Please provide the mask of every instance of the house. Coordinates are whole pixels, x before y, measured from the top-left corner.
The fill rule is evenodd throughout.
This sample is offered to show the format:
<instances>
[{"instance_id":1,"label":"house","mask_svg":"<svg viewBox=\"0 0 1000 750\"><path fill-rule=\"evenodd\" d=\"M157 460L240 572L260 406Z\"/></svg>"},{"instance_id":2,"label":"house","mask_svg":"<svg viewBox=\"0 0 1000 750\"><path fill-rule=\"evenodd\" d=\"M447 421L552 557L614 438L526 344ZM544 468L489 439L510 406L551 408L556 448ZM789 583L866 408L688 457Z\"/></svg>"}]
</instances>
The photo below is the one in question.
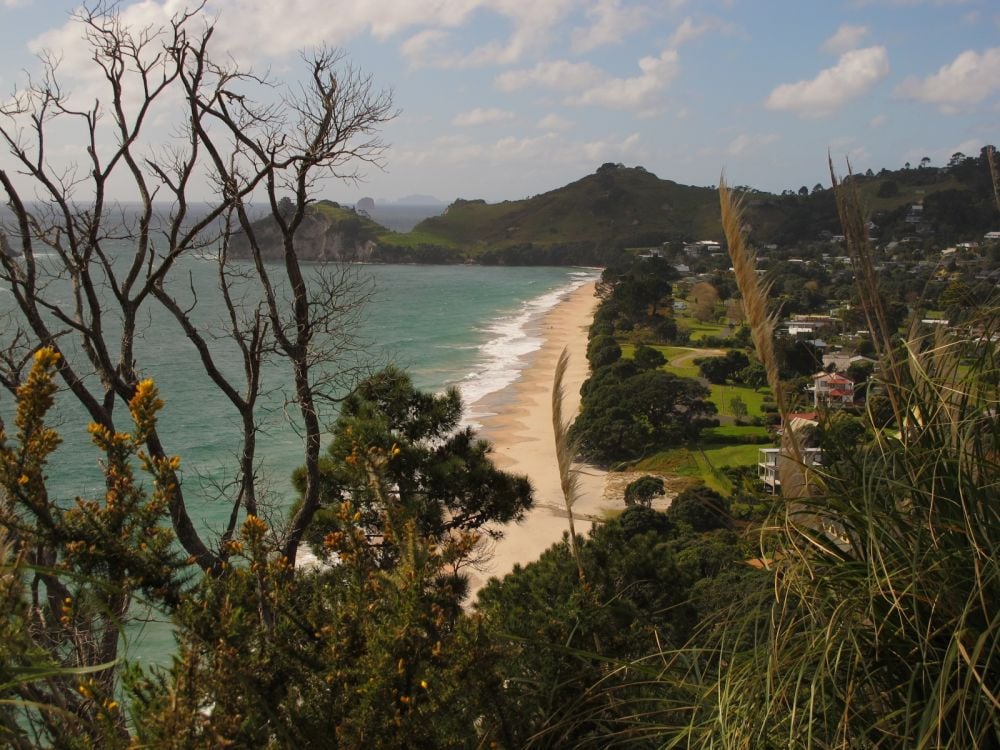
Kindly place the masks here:
<instances>
[{"instance_id":1,"label":"house","mask_svg":"<svg viewBox=\"0 0 1000 750\"><path fill-rule=\"evenodd\" d=\"M1000 240L1000 231L990 231L985 234L984 237L985 240Z\"/></svg>"},{"instance_id":2,"label":"house","mask_svg":"<svg viewBox=\"0 0 1000 750\"><path fill-rule=\"evenodd\" d=\"M684 250L689 253L697 254L701 255L705 254L709 254L721 251L721 243L709 240L701 240L684 246Z\"/></svg>"},{"instance_id":3,"label":"house","mask_svg":"<svg viewBox=\"0 0 1000 750\"><path fill-rule=\"evenodd\" d=\"M832 316L824 315L795 314L786 324L788 333L793 336L804 334L809 334L814 335L819 331L827 327L833 326L837 322Z\"/></svg>"},{"instance_id":4,"label":"house","mask_svg":"<svg viewBox=\"0 0 1000 750\"><path fill-rule=\"evenodd\" d=\"M831 367L838 371L846 371L850 364L851 355L842 351L830 353L823 355L822 362L824 369Z\"/></svg>"},{"instance_id":5,"label":"house","mask_svg":"<svg viewBox=\"0 0 1000 750\"><path fill-rule=\"evenodd\" d=\"M837 372L845 372L849 369L851 365L862 362L866 362L874 365L876 364L874 359L861 355L852 355L842 351L832 353L823 355L823 365L825 370L832 365Z\"/></svg>"},{"instance_id":6,"label":"house","mask_svg":"<svg viewBox=\"0 0 1000 750\"><path fill-rule=\"evenodd\" d=\"M787 422L783 421L775 431L775 435L782 436L787 428L795 434L801 445L808 445L814 442L816 434L815 428L819 425L817 412L813 411L811 412L792 412L787 415Z\"/></svg>"},{"instance_id":7,"label":"house","mask_svg":"<svg viewBox=\"0 0 1000 750\"><path fill-rule=\"evenodd\" d=\"M795 460L781 453L781 448L772 447L759 449L758 462L758 479L773 493L777 493L781 485L780 473L782 465L787 461ZM803 448L801 452L802 465L806 467L822 466L822 450L818 448Z\"/></svg>"},{"instance_id":8,"label":"house","mask_svg":"<svg viewBox=\"0 0 1000 750\"><path fill-rule=\"evenodd\" d=\"M853 404L854 399L854 382L848 378L837 373L820 372L813 376L813 385L808 388L814 394L814 406L836 407Z\"/></svg>"}]
</instances>

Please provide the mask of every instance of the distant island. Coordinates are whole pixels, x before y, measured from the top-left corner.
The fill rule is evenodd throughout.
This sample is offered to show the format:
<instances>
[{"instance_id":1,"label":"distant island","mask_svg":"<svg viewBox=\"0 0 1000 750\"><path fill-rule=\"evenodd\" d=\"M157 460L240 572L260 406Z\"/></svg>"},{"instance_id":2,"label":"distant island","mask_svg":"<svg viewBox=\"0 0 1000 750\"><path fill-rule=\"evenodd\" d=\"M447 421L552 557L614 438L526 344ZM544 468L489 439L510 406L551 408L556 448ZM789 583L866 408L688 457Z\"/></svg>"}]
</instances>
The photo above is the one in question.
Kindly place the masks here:
<instances>
[{"instance_id":1,"label":"distant island","mask_svg":"<svg viewBox=\"0 0 1000 750\"><path fill-rule=\"evenodd\" d=\"M457 199L438 216L428 215L406 231L396 231L380 222L380 205L369 198L359 200L355 209L325 200L310 205L298 236L300 257L311 260L503 265L605 265L629 250L699 242L723 242L716 188L682 185L659 177L640 166L605 163L593 173L555 190L520 200L489 203L481 199ZM976 168L977 158L956 153L946 166L871 171L851 176L870 215L872 235L883 242L895 241L951 243L974 239L991 230L991 189ZM819 184L775 194L744 186L750 239L756 246L772 249L792 247L806 243L836 241L841 230L832 191ZM258 221L257 231L264 240L265 257L280 257L281 250L271 218ZM246 240L236 237L232 253L236 257L249 254ZM436 200L431 196L413 195L396 203L417 206L416 200Z\"/></svg>"}]
</instances>

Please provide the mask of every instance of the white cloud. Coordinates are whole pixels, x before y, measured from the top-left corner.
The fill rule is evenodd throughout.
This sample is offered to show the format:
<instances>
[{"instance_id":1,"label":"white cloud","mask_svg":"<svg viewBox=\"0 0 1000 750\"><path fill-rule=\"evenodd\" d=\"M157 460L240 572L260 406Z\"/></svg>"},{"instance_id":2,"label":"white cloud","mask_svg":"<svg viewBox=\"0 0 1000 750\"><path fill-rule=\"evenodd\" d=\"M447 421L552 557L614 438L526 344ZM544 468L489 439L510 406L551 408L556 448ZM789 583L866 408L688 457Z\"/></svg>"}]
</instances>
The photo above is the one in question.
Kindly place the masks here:
<instances>
[{"instance_id":1,"label":"white cloud","mask_svg":"<svg viewBox=\"0 0 1000 750\"><path fill-rule=\"evenodd\" d=\"M833 54L839 55L859 47L862 40L868 36L870 30L867 26L843 24L838 28L836 32L823 43L822 49Z\"/></svg>"},{"instance_id":2,"label":"white cloud","mask_svg":"<svg viewBox=\"0 0 1000 750\"><path fill-rule=\"evenodd\" d=\"M880 114L873 117L870 121L869 126L874 129L879 128L886 124L888 121L888 116L884 114Z\"/></svg>"},{"instance_id":3,"label":"white cloud","mask_svg":"<svg viewBox=\"0 0 1000 750\"><path fill-rule=\"evenodd\" d=\"M474 109L457 114L452 121L454 125L463 127L474 126L491 123L511 120L515 117L513 113L499 108L474 108Z\"/></svg>"},{"instance_id":4,"label":"white cloud","mask_svg":"<svg viewBox=\"0 0 1000 750\"><path fill-rule=\"evenodd\" d=\"M938 105L943 111L951 113L957 112L960 105L975 104L1000 91L1000 46L986 50L981 54L971 50L964 51L950 63L941 67L937 73L922 79L915 77L906 78L894 91L897 96Z\"/></svg>"},{"instance_id":5,"label":"white cloud","mask_svg":"<svg viewBox=\"0 0 1000 750\"><path fill-rule=\"evenodd\" d=\"M739 33L738 28L732 24L713 17L708 17L699 22L694 21L692 17L688 16L678 25L668 42L668 47L677 48L686 43L702 36L711 31L718 31L730 35Z\"/></svg>"},{"instance_id":6,"label":"white cloud","mask_svg":"<svg viewBox=\"0 0 1000 750\"><path fill-rule=\"evenodd\" d=\"M374 0L337 4L336 12L331 12L329 0L296 0L293 6L268 0L209 0L204 12L205 19L218 19L213 40L215 49L244 62L283 58L297 51L323 45L340 46L367 33L382 41L409 32L402 51L411 64L450 67L517 62L526 52L542 48L553 27L569 12L575 0L430 0L421 3L410 0ZM502 19L495 27L509 32L469 51L442 51L443 44L452 38L447 30L460 28L476 14L493 13ZM178 0L149 0L120 7L121 20L131 26L161 26L185 5ZM31 47L65 50L69 58L75 55L71 48L83 49L79 24L69 22L34 39Z\"/></svg>"},{"instance_id":7,"label":"white cloud","mask_svg":"<svg viewBox=\"0 0 1000 750\"><path fill-rule=\"evenodd\" d=\"M678 68L678 55L675 49L666 49L657 57L647 56L638 61L640 75L622 78L610 77L600 83L567 98L568 104L600 106L616 109L634 110L645 115L653 113L663 97L664 90L677 74Z\"/></svg>"},{"instance_id":8,"label":"white cloud","mask_svg":"<svg viewBox=\"0 0 1000 750\"><path fill-rule=\"evenodd\" d=\"M803 117L822 117L831 114L847 102L867 92L890 73L888 56L884 47L877 46L863 49L850 51L842 55L835 66L822 70L814 79L779 85L771 92L766 101L766 106L770 109L791 111Z\"/></svg>"},{"instance_id":9,"label":"white cloud","mask_svg":"<svg viewBox=\"0 0 1000 750\"><path fill-rule=\"evenodd\" d=\"M440 29L426 29L415 34L404 41L400 48L401 54L410 59L423 59L446 42L449 38L448 32Z\"/></svg>"},{"instance_id":10,"label":"white cloud","mask_svg":"<svg viewBox=\"0 0 1000 750\"><path fill-rule=\"evenodd\" d=\"M619 43L628 35L643 28L649 16L649 9L642 5L630 4L623 7L623 0L598 0L586 11L586 16L591 22L590 26L575 28L572 33L572 47L575 52L583 53L604 45Z\"/></svg>"},{"instance_id":11,"label":"white cloud","mask_svg":"<svg viewBox=\"0 0 1000 750\"><path fill-rule=\"evenodd\" d=\"M955 153L961 153L967 156L978 156L983 146L985 145L981 139L972 138L964 141L949 149L942 149L940 162L945 165Z\"/></svg>"},{"instance_id":12,"label":"white cloud","mask_svg":"<svg viewBox=\"0 0 1000 750\"><path fill-rule=\"evenodd\" d=\"M620 139L571 140L553 131L536 136L508 136L492 142L478 143L461 137L440 138L419 148L403 150L395 154L394 163L401 165L445 164L466 166L471 163L482 162L504 165L516 162L534 165L573 165L582 169L592 169L595 164L611 160L627 160L641 156L639 133L633 133Z\"/></svg>"},{"instance_id":13,"label":"white cloud","mask_svg":"<svg viewBox=\"0 0 1000 750\"><path fill-rule=\"evenodd\" d=\"M606 74L594 65L585 62L579 63L562 60L540 62L531 69L508 71L496 77L495 84L501 91L510 92L529 87L536 87L552 89L577 90L591 86L606 78Z\"/></svg>"},{"instance_id":14,"label":"white cloud","mask_svg":"<svg viewBox=\"0 0 1000 750\"><path fill-rule=\"evenodd\" d=\"M777 134L754 135L746 134L740 134L729 143L726 150L730 156L737 156L745 152L762 148L768 144L776 142L778 138Z\"/></svg>"},{"instance_id":15,"label":"white cloud","mask_svg":"<svg viewBox=\"0 0 1000 750\"><path fill-rule=\"evenodd\" d=\"M667 49L657 57L648 56L638 60L639 74L631 77L615 77L589 63L579 63L562 60L541 62L531 69L509 71L496 77L495 84L502 91L510 92L529 87L537 87L566 92L565 103L578 106L596 106L637 111L641 114L651 114L659 103L664 90L676 75L678 68L677 50Z\"/></svg>"},{"instance_id":16,"label":"white cloud","mask_svg":"<svg viewBox=\"0 0 1000 750\"><path fill-rule=\"evenodd\" d=\"M567 130L574 127L575 123L570 120L553 113L549 113L543 117L538 121L537 126L541 129L552 131L558 131Z\"/></svg>"},{"instance_id":17,"label":"white cloud","mask_svg":"<svg viewBox=\"0 0 1000 750\"><path fill-rule=\"evenodd\" d=\"M454 0L439 0L435 3L417 3L410 0L380 0L383 5L403 5L414 8L423 16L418 23L425 26L445 25L454 27L462 24L473 10L491 11L503 17L513 28L509 36L502 40L493 40L468 51L449 51L433 52L427 44L417 50L411 45L402 50L412 66L453 69L494 65L509 65L517 62L528 53L543 49L553 29L573 7L574 0ZM435 12L439 6L456 7L452 12L443 14L444 24L434 22ZM350 4L367 8L371 3Z\"/></svg>"}]
</instances>

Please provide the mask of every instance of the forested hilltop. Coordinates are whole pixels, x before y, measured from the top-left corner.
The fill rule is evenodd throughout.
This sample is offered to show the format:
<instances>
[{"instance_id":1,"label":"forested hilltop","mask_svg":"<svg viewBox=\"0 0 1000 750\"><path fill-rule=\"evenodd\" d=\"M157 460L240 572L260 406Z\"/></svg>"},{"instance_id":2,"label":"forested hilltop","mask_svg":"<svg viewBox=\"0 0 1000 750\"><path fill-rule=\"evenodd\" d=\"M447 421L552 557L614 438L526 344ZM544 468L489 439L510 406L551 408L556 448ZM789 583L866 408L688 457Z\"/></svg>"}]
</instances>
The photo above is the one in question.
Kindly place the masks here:
<instances>
[{"instance_id":1,"label":"forested hilltop","mask_svg":"<svg viewBox=\"0 0 1000 750\"><path fill-rule=\"evenodd\" d=\"M408 233L391 232L361 212L325 200L310 204L297 238L305 258L316 260L359 260L378 262L458 263L472 262L490 265L608 265L629 249L723 239L715 188L681 185L641 168L607 162L591 174L557 189L517 201L456 200L439 216L427 218ZM872 224L872 234L882 242L906 240L943 245L978 238L997 227L991 225L992 190L985 159L986 148L976 156L955 153L944 167L932 167L926 159L920 166L852 175ZM755 245L785 248L836 238L841 231L832 189L817 184L774 194L744 186L751 240ZM270 217L258 227L266 257L280 255L279 233ZM234 238L232 253L239 256L250 252L241 234Z\"/></svg>"}]
</instances>

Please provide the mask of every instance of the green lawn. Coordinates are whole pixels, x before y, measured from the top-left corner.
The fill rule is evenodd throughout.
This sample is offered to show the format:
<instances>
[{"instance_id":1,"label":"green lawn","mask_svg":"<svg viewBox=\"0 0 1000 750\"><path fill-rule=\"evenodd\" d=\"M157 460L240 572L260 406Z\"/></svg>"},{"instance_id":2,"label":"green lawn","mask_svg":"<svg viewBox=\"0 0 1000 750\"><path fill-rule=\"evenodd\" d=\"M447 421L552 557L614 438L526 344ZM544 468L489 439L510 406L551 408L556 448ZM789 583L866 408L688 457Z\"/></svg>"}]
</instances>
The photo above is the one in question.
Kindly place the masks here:
<instances>
[{"instance_id":1,"label":"green lawn","mask_svg":"<svg viewBox=\"0 0 1000 750\"><path fill-rule=\"evenodd\" d=\"M684 347L664 345L649 345L660 352L668 362L662 369L682 377L699 377L698 367L693 364L693 360L701 356L714 356L710 354L702 354L700 349L696 347ZM636 345L629 343L621 343L622 356L627 359L633 357ZM685 363L680 365L675 364L676 360L684 358Z\"/></svg>"},{"instance_id":2,"label":"green lawn","mask_svg":"<svg viewBox=\"0 0 1000 750\"><path fill-rule=\"evenodd\" d=\"M660 345L649 345L654 349L660 352L668 362L662 369L682 377L698 377L698 368L692 364L677 366L671 365L672 361L678 358L699 351L695 348ZM633 358L636 345L629 343L621 343L623 358L628 359Z\"/></svg>"},{"instance_id":3,"label":"green lawn","mask_svg":"<svg viewBox=\"0 0 1000 750\"><path fill-rule=\"evenodd\" d=\"M729 438L750 437L767 437L769 434L768 429L762 426L744 425L721 425L723 426L708 428L703 430L702 434L708 436L716 436Z\"/></svg>"},{"instance_id":4,"label":"green lawn","mask_svg":"<svg viewBox=\"0 0 1000 750\"><path fill-rule=\"evenodd\" d=\"M718 469L727 466L753 465L757 463L759 449L768 445L731 445L729 446L720 446L706 447L703 451L704 456L708 459L712 466Z\"/></svg>"},{"instance_id":5,"label":"green lawn","mask_svg":"<svg viewBox=\"0 0 1000 750\"><path fill-rule=\"evenodd\" d=\"M733 489L718 471L724 466L755 465L761 444L714 445L706 443L701 446L676 448L662 451L639 462L630 468L636 471L658 472L702 481L711 488L728 495ZM749 387L730 385L710 385L710 399L716 406L721 416L732 416L730 401L737 396L747 405L747 416L759 416L761 404L768 398L769 392L766 388L756 391ZM682 377L698 377L698 368L692 362L698 352L698 348L654 345L668 361L663 369ZM723 425L705 430L705 435L737 438L743 436L768 436L767 428L756 426ZM623 358L633 358L636 345L627 343L622 345ZM683 359L685 364L679 365L672 364L678 359Z\"/></svg>"},{"instance_id":6,"label":"green lawn","mask_svg":"<svg viewBox=\"0 0 1000 750\"><path fill-rule=\"evenodd\" d=\"M733 416L730 403L733 398L738 397L747 405L747 417L758 416L762 413L760 408L766 397L764 393L745 386L727 385L720 385L710 384L711 394L710 399L716 406L720 415Z\"/></svg>"},{"instance_id":7,"label":"green lawn","mask_svg":"<svg viewBox=\"0 0 1000 750\"><path fill-rule=\"evenodd\" d=\"M660 452L634 465L631 470L664 473L703 481L708 487L727 495L732 492L732 488L719 471L722 467L733 466L753 465L757 463L758 451L761 446L755 445L710 446L703 449L675 448Z\"/></svg>"},{"instance_id":8,"label":"green lawn","mask_svg":"<svg viewBox=\"0 0 1000 750\"><path fill-rule=\"evenodd\" d=\"M729 401L738 396L747 406L747 417L761 415L760 406L768 397L769 389L763 388L757 391L745 386L712 384L710 399L716 406L720 415L733 416ZM699 352L698 348L654 345L652 347L662 353L667 360L664 370L682 377L699 377L698 367L692 363L697 357L690 356ZM628 343L621 344L623 358L633 358L636 345ZM680 358L685 358L685 364L679 365L673 363Z\"/></svg>"},{"instance_id":9,"label":"green lawn","mask_svg":"<svg viewBox=\"0 0 1000 750\"><path fill-rule=\"evenodd\" d=\"M726 326L722 324L712 323L703 323L691 318L678 318L678 324L686 328L690 332L690 341L697 341L702 339L707 336L721 336Z\"/></svg>"}]
</instances>

